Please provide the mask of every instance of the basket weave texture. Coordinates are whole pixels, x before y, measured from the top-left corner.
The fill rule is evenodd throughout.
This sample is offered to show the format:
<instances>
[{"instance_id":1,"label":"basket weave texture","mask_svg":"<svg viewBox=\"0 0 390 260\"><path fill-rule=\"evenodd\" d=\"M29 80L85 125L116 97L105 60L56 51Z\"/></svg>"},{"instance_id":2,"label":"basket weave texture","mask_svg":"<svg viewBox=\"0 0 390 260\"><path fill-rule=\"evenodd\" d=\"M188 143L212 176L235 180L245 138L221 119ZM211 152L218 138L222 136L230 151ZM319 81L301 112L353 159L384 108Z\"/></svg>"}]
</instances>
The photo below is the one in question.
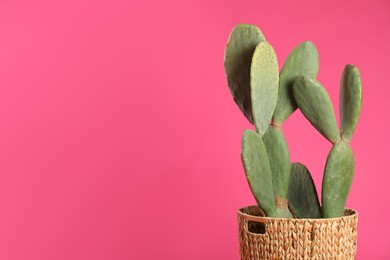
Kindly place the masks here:
<instances>
[{"instance_id":1,"label":"basket weave texture","mask_svg":"<svg viewBox=\"0 0 390 260\"><path fill-rule=\"evenodd\" d=\"M357 212L351 209L346 209L343 217L338 218L320 219L289 219L264 217L264 214L258 206L251 206L240 209L238 212L240 252L241 260L264 260L289 259L293 260L306 259L342 259L351 260L356 258L357 238L357 226L358 216Z\"/></svg>"}]
</instances>

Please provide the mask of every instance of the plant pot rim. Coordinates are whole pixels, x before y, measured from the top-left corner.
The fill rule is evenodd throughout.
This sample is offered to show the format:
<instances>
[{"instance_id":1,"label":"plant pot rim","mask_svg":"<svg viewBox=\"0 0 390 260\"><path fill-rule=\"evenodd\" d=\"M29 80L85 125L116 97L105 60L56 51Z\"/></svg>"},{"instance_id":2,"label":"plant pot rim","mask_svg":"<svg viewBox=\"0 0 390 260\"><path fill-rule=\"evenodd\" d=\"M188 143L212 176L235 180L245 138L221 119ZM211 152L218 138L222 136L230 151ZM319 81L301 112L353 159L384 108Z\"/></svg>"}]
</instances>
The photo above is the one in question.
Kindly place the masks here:
<instances>
[{"instance_id":1,"label":"plant pot rim","mask_svg":"<svg viewBox=\"0 0 390 260\"><path fill-rule=\"evenodd\" d=\"M273 220L287 221L298 222L313 222L311 221L320 222L325 222L336 221L342 219L358 218L358 213L355 209L347 208L344 209L344 216L340 217L332 218L288 218L270 217L258 215L253 215L246 212L250 209L256 209L260 212L258 213L265 215L264 213L258 205L252 205L244 207L243 207L238 210L238 214L243 216L247 219L252 221L261 222L265 222Z\"/></svg>"}]
</instances>

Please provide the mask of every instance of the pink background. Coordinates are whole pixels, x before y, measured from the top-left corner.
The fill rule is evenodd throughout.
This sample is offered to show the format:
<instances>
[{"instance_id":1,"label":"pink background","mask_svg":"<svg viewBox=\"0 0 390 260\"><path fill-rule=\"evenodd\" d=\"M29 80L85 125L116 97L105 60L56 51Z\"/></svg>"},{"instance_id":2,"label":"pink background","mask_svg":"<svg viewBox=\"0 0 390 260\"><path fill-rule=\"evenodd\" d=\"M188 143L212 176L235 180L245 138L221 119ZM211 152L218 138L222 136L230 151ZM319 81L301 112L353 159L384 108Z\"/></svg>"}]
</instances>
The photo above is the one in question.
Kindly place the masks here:
<instances>
[{"instance_id":1,"label":"pink background","mask_svg":"<svg viewBox=\"0 0 390 260\"><path fill-rule=\"evenodd\" d=\"M390 41L390 1L284 1L177 0L155 1L4 1L0 2L0 260L91 259L131 259L160 260L239 259L236 212L238 208L255 203L244 176L240 158L240 142L242 130L251 127L235 105L227 87L223 66L223 51L230 31L235 24L242 22L257 24L274 47L281 65L292 48L304 40L312 40L318 47L321 62L319 78L329 92L338 117L338 93L340 76L345 63L353 63L360 68L363 80L363 107L360 121L352 142L357 163L355 180L347 205L359 211L358 259L389 259L390 206L388 200L390 193L389 133L390 89L389 79ZM283 128L290 147L292 160L305 163L311 171L319 188L326 157L331 147L297 111Z\"/></svg>"}]
</instances>

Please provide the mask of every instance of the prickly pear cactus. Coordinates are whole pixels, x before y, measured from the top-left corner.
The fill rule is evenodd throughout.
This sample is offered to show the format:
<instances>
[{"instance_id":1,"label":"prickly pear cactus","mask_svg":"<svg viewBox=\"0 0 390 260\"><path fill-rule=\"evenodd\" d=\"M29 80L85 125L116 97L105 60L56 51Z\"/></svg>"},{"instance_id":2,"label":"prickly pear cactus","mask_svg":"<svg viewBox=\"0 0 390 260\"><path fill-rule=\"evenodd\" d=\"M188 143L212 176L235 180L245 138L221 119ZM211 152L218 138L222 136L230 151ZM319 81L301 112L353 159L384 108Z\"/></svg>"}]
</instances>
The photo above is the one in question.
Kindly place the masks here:
<instances>
[{"instance_id":1,"label":"prickly pear cactus","mask_svg":"<svg viewBox=\"0 0 390 260\"><path fill-rule=\"evenodd\" d=\"M341 142L334 145L327 158L323 180L322 193L322 198L323 216L326 218L338 217L342 216L351 186L353 180L355 163L353 153L349 143L355 129L360 115L362 99L362 94L360 73L356 66L348 64L345 68L341 77L340 92L340 110L341 132Z\"/></svg>"},{"instance_id":2,"label":"prickly pear cactus","mask_svg":"<svg viewBox=\"0 0 390 260\"><path fill-rule=\"evenodd\" d=\"M224 65L228 83L228 85L235 102L248 120L253 123L252 109L251 90L250 82L251 80L250 73L251 71L252 57L256 47L259 43L265 41L265 38L260 29L256 26L248 24L238 24L232 31L225 49Z\"/></svg>"},{"instance_id":3,"label":"prickly pear cactus","mask_svg":"<svg viewBox=\"0 0 390 260\"><path fill-rule=\"evenodd\" d=\"M317 81L304 76L299 76L294 80L293 87L293 91L294 97L301 111L309 121L326 139L333 143L338 143L340 140L340 136L332 104L329 96L324 87Z\"/></svg>"},{"instance_id":4,"label":"prickly pear cactus","mask_svg":"<svg viewBox=\"0 0 390 260\"><path fill-rule=\"evenodd\" d=\"M341 79L340 94L341 137L337 127L337 123L335 118L332 104L326 91L318 81L302 76L295 78L293 85L293 94L298 106L304 115L317 130L326 138L334 144L327 158L322 185L322 215L326 218L339 217L343 215L344 210L354 175L354 157L349 142L355 129L360 114L361 106L361 83L360 74L357 68L352 65L346 65Z\"/></svg>"},{"instance_id":5,"label":"prickly pear cactus","mask_svg":"<svg viewBox=\"0 0 390 260\"><path fill-rule=\"evenodd\" d=\"M281 126L292 113L296 110L297 106L293 96L292 87L294 79L298 76L306 76L312 78L317 76L319 66L317 49L312 42L304 42L300 44L289 54L279 75L279 85L277 102L272 120L272 124L264 135L263 139L266 146L269 157L273 181L274 195L279 217L292 217L287 205L286 198L290 180L290 157L287 143L281 130Z\"/></svg>"},{"instance_id":6,"label":"prickly pear cactus","mask_svg":"<svg viewBox=\"0 0 390 260\"><path fill-rule=\"evenodd\" d=\"M266 148L269 159L272 175L273 189L275 197L275 201L279 204L284 204L286 199L288 188L290 176L290 155L288 150L287 143L280 128L275 127L270 125L263 138L264 143Z\"/></svg>"},{"instance_id":7,"label":"prickly pear cactus","mask_svg":"<svg viewBox=\"0 0 390 260\"><path fill-rule=\"evenodd\" d=\"M280 73L278 100L276 108L273 117L273 124L276 125L281 126L284 122L297 108L293 93L292 87L294 79L298 76L306 76L313 79L317 77L319 66L318 52L314 44L309 40L298 45L288 56Z\"/></svg>"},{"instance_id":8,"label":"prickly pear cactus","mask_svg":"<svg viewBox=\"0 0 390 260\"><path fill-rule=\"evenodd\" d=\"M241 157L248 183L257 202L267 216L289 218L293 217L289 209L290 207L298 218L338 217L342 215L354 175L354 157L349 143L355 130L361 108L362 95L360 73L354 65L347 65L342 73L340 92L340 116L341 126L339 131L330 98L323 86L316 79L319 67L317 48L310 42L303 42L292 50L279 74L277 58L273 48L267 41L259 28L249 24L238 24L232 31L225 49L224 64L229 88L234 100L247 119L255 126L256 131L248 130L243 131ZM298 107L311 124L327 139L334 145L327 158L322 185L322 208L320 205L314 183L309 172L305 166L299 163L290 164L290 156L287 143L281 128L284 122Z\"/></svg>"},{"instance_id":9,"label":"prickly pear cactus","mask_svg":"<svg viewBox=\"0 0 390 260\"><path fill-rule=\"evenodd\" d=\"M298 218L322 218L321 209L315 185L313 180L308 170L303 164L299 163L293 163L291 167L291 175L289 188L287 197L288 201L290 207Z\"/></svg>"},{"instance_id":10,"label":"prickly pear cactus","mask_svg":"<svg viewBox=\"0 0 390 260\"><path fill-rule=\"evenodd\" d=\"M261 136L255 132L250 130L244 130L242 138L242 152L241 156L245 171L248 183L255 198L260 207L263 209L267 216L273 217L277 216L276 206L275 205L272 187L272 180L271 171L266 150Z\"/></svg>"},{"instance_id":11,"label":"prickly pear cactus","mask_svg":"<svg viewBox=\"0 0 390 260\"><path fill-rule=\"evenodd\" d=\"M349 145L343 141L335 145L334 145L327 158L323 180L322 189L322 200L323 214L324 218L331 218L343 216L343 213L348 195L350 190L354 174L354 157L351 149Z\"/></svg>"},{"instance_id":12,"label":"prickly pear cactus","mask_svg":"<svg viewBox=\"0 0 390 260\"><path fill-rule=\"evenodd\" d=\"M250 80L251 88L252 106L253 116L256 129L263 136L270 122L276 106L279 80L278 71L278 64L276 55L271 45L266 42L260 42L256 48L252 58L251 73L251 82Z\"/></svg>"},{"instance_id":13,"label":"prickly pear cactus","mask_svg":"<svg viewBox=\"0 0 390 260\"><path fill-rule=\"evenodd\" d=\"M360 115L362 100L362 86L361 82L360 73L357 67L353 65L347 64L343 72L341 80L340 93L340 110L341 132L341 137L344 141L349 142L352 137L353 133L355 129Z\"/></svg>"}]
</instances>

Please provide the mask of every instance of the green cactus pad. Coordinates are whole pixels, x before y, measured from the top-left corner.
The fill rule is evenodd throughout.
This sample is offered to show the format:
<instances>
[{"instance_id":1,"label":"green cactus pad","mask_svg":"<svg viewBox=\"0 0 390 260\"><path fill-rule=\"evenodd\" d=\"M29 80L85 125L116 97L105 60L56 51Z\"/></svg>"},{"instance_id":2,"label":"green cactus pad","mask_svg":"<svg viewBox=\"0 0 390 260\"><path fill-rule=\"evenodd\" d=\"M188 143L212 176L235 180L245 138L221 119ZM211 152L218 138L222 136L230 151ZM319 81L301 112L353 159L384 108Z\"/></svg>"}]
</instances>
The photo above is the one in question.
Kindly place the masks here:
<instances>
[{"instance_id":1,"label":"green cactus pad","mask_svg":"<svg viewBox=\"0 0 390 260\"><path fill-rule=\"evenodd\" d=\"M260 135L253 131L249 130L244 130L242 138L242 152L241 157L245 171L249 186L259 206L263 209L267 216L274 217L278 216L274 200L272 185L272 178L266 149Z\"/></svg>"},{"instance_id":2,"label":"green cactus pad","mask_svg":"<svg viewBox=\"0 0 390 260\"><path fill-rule=\"evenodd\" d=\"M357 67L349 64L347 64L343 72L341 80L340 93L340 106L341 136L343 140L349 142L352 137L354 131L358 121L361 109L362 101L362 86L361 82L360 73Z\"/></svg>"},{"instance_id":3,"label":"green cactus pad","mask_svg":"<svg viewBox=\"0 0 390 260\"><path fill-rule=\"evenodd\" d=\"M230 91L236 103L247 119L253 124L250 81L250 70L253 54L256 47L260 42L265 41L265 38L259 28L253 25L247 24L238 24L232 31L225 49L224 66Z\"/></svg>"},{"instance_id":4,"label":"green cactus pad","mask_svg":"<svg viewBox=\"0 0 390 260\"><path fill-rule=\"evenodd\" d=\"M279 79L277 58L273 48L268 42L260 42L256 48L252 58L251 73L251 93L253 117L257 132L263 135L266 131L274 112L277 100Z\"/></svg>"},{"instance_id":5,"label":"green cactus pad","mask_svg":"<svg viewBox=\"0 0 390 260\"><path fill-rule=\"evenodd\" d=\"M340 135L338 129L333 107L329 95L321 84L317 81L304 76L299 76L294 80L293 87L293 91L294 97L301 111L314 127L328 140L333 143L338 143L340 140Z\"/></svg>"},{"instance_id":6,"label":"green cactus pad","mask_svg":"<svg viewBox=\"0 0 390 260\"><path fill-rule=\"evenodd\" d=\"M293 96L292 87L293 81L296 76L303 75L315 79L317 76L319 68L319 63L318 52L315 46L312 42L307 41L300 44L289 54L280 73L278 100L272 120L275 125L281 126L288 117L296 110L297 106Z\"/></svg>"},{"instance_id":7,"label":"green cactus pad","mask_svg":"<svg viewBox=\"0 0 390 260\"><path fill-rule=\"evenodd\" d=\"M321 209L315 185L309 171L303 164L297 163L293 163L291 167L291 175L288 193L287 197L288 201L290 207L298 218L321 218Z\"/></svg>"},{"instance_id":8,"label":"green cactus pad","mask_svg":"<svg viewBox=\"0 0 390 260\"><path fill-rule=\"evenodd\" d=\"M280 128L276 128L271 125L270 124L267 130L263 137L263 141L266 148L269 160L272 176L273 192L274 190L275 201L282 203L284 203L286 199L288 188L290 176L290 157L287 143L284 137L283 133Z\"/></svg>"},{"instance_id":9,"label":"green cactus pad","mask_svg":"<svg viewBox=\"0 0 390 260\"><path fill-rule=\"evenodd\" d=\"M354 157L350 147L346 142L341 142L338 144L334 145L327 158L322 187L322 206L324 218L329 218L340 217L342 216L353 179L354 173Z\"/></svg>"}]
</instances>

